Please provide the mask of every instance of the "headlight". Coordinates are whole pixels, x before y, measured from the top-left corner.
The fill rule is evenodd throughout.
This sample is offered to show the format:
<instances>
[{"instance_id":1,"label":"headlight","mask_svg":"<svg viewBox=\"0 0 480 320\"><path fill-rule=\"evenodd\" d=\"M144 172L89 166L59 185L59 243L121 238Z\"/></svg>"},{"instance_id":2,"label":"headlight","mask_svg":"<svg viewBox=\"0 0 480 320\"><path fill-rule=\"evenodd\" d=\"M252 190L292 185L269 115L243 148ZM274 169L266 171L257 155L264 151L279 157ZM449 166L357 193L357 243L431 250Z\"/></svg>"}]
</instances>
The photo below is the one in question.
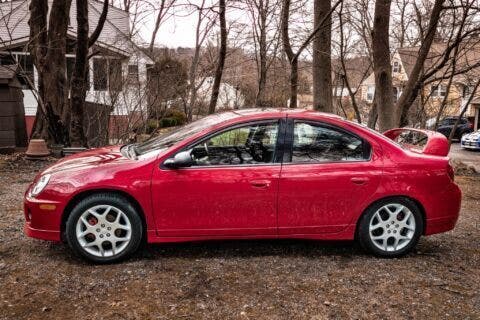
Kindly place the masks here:
<instances>
[{"instance_id":1,"label":"headlight","mask_svg":"<svg viewBox=\"0 0 480 320\"><path fill-rule=\"evenodd\" d=\"M35 197L42 192L43 189L45 188L49 181L51 176L50 174L46 174L46 175L41 176L39 180L30 188L29 196L31 197Z\"/></svg>"}]
</instances>

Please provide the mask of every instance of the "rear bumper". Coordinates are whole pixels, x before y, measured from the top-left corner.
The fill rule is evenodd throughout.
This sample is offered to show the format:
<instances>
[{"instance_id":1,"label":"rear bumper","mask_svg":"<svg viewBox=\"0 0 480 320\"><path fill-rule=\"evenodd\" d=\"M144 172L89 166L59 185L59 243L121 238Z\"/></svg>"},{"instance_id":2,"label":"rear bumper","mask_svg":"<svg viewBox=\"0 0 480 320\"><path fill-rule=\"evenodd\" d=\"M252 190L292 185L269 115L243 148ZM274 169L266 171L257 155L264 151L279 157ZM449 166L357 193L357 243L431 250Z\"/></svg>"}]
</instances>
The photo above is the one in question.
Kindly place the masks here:
<instances>
[{"instance_id":1,"label":"rear bumper","mask_svg":"<svg viewBox=\"0 0 480 320\"><path fill-rule=\"evenodd\" d=\"M457 216L447 217L427 220L426 228L425 231L425 235L430 235L449 231L454 229L455 226L458 219L458 214Z\"/></svg>"},{"instance_id":2,"label":"rear bumper","mask_svg":"<svg viewBox=\"0 0 480 320\"><path fill-rule=\"evenodd\" d=\"M430 235L453 230L458 220L461 207L461 191L455 183L452 183L448 189L443 193L437 195L435 203L430 212L427 212L427 216L425 230L425 235Z\"/></svg>"}]
</instances>

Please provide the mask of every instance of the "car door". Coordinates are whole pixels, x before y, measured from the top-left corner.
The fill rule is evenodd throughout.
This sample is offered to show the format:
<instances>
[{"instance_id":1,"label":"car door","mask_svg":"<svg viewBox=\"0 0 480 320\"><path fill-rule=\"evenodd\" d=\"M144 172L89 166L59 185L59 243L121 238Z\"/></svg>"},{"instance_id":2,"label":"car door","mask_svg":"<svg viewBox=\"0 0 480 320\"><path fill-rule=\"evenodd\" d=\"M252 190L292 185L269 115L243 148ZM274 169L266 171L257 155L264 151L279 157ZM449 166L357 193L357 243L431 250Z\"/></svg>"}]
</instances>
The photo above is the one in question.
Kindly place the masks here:
<instances>
[{"instance_id":1,"label":"car door","mask_svg":"<svg viewBox=\"0 0 480 320\"><path fill-rule=\"evenodd\" d=\"M182 150L191 150L194 163L192 167L176 169L160 168L153 173L152 188L153 204L158 236L227 236L272 235L276 234L277 196L281 162L278 146L282 120L275 119L238 125L208 135Z\"/></svg>"},{"instance_id":2,"label":"car door","mask_svg":"<svg viewBox=\"0 0 480 320\"><path fill-rule=\"evenodd\" d=\"M310 121L289 119L286 139L291 147L286 147L285 156L280 179L278 217L279 234L316 234L340 232L352 222L352 217L358 215L378 186L382 171L382 162L375 149L367 141L356 135L334 126L323 123Z\"/></svg>"}]
</instances>

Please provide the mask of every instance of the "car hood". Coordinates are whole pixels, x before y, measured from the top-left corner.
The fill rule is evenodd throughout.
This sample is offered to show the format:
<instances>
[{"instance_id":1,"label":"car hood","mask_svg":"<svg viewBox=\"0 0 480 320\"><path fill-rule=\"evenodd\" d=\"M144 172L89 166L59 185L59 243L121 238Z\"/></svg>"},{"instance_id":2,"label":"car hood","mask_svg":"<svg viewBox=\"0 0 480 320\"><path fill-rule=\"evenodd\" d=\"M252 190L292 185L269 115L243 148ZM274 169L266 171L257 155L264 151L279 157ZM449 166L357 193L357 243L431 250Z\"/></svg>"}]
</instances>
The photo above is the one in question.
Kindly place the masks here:
<instances>
[{"instance_id":1,"label":"car hood","mask_svg":"<svg viewBox=\"0 0 480 320\"><path fill-rule=\"evenodd\" d=\"M96 168L108 165L126 163L136 161L123 156L120 151L120 146L114 146L112 147L107 147L85 151L74 155L68 156L49 167L42 173L53 173L61 171L74 170L82 169L92 167Z\"/></svg>"},{"instance_id":2,"label":"car hood","mask_svg":"<svg viewBox=\"0 0 480 320\"><path fill-rule=\"evenodd\" d=\"M466 135L465 134L464 139L478 140L480 137L480 131L476 131L478 132L474 132Z\"/></svg>"}]
</instances>

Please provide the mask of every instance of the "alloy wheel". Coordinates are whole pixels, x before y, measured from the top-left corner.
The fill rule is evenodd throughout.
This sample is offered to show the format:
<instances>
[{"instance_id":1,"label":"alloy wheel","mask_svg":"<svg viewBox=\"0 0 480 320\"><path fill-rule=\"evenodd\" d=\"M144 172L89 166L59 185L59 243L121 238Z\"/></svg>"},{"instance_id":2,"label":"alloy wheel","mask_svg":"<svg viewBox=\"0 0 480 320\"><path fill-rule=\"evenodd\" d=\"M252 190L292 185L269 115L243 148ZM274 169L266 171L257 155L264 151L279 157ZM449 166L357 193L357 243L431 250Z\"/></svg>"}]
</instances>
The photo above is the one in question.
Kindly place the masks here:
<instances>
[{"instance_id":1,"label":"alloy wheel","mask_svg":"<svg viewBox=\"0 0 480 320\"><path fill-rule=\"evenodd\" d=\"M369 235L374 245L382 251L393 252L400 250L408 245L412 240L414 236L416 228L415 218L412 212L405 206L397 203L385 205L378 209L372 216L369 223Z\"/></svg>"},{"instance_id":2,"label":"alloy wheel","mask_svg":"<svg viewBox=\"0 0 480 320\"><path fill-rule=\"evenodd\" d=\"M76 224L76 238L81 247L88 253L97 257L111 257L119 254L125 250L131 240L132 234L132 226L130 220L124 212L114 206L108 205L98 205L88 209L82 213Z\"/></svg>"}]
</instances>

